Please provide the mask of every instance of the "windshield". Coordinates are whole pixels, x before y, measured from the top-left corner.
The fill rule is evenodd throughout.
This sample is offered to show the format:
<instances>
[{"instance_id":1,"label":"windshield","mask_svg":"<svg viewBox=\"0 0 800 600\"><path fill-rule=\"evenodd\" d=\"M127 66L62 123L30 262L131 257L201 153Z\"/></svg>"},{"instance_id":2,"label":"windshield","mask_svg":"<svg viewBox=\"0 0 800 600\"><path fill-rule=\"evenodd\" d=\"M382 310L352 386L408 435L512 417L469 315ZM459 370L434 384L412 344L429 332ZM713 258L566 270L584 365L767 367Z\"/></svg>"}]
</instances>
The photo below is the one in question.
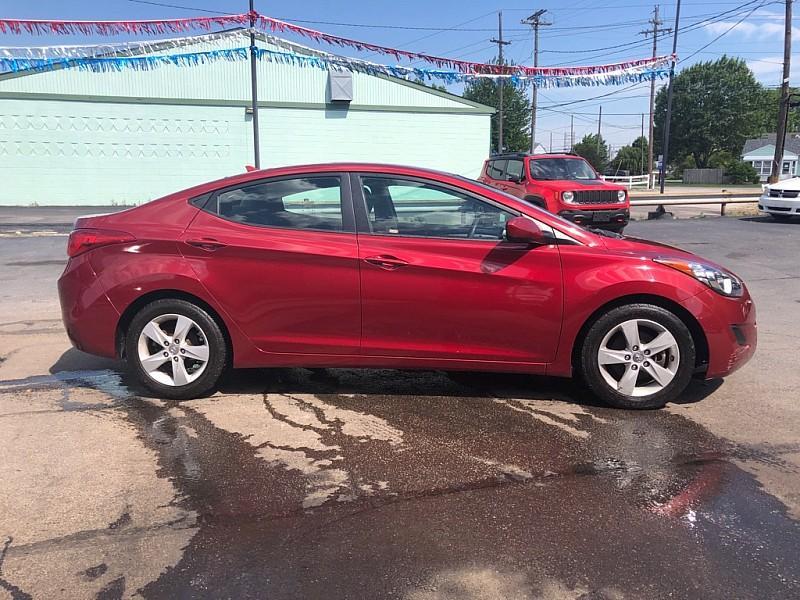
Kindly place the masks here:
<instances>
[{"instance_id":1,"label":"windshield","mask_svg":"<svg viewBox=\"0 0 800 600\"><path fill-rule=\"evenodd\" d=\"M531 177L537 180L597 180L597 175L590 165L581 158L548 158L531 160L530 165Z\"/></svg>"}]
</instances>

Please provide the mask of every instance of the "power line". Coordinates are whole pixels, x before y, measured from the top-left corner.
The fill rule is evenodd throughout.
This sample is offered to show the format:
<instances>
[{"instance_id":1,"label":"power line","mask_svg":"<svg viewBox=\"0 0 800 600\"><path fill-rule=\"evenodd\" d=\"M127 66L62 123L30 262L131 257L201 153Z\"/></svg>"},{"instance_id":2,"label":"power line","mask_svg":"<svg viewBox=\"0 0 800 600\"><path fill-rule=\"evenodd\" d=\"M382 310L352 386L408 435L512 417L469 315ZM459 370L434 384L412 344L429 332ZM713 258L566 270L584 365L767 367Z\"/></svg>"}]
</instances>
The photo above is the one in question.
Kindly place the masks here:
<instances>
[{"instance_id":1,"label":"power line","mask_svg":"<svg viewBox=\"0 0 800 600\"><path fill-rule=\"evenodd\" d=\"M744 21L754 12L765 5L763 2L762 4L753 8L750 12L745 15L738 21L732 25L726 30L713 39L709 42L682 60L687 61L716 42L717 41L729 33Z\"/></svg>"},{"instance_id":2,"label":"power line","mask_svg":"<svg viewBox=\"0 0 800 600\"><path fill-rule=\"evenodd\" d=\"M181 10L185 10L194 11L212 14L229 15L229 12L206 9L198 7L194 7L158 2L150 0L128 0L128 2L162 7L173 8Z\"/></svg>"}]
</instances>

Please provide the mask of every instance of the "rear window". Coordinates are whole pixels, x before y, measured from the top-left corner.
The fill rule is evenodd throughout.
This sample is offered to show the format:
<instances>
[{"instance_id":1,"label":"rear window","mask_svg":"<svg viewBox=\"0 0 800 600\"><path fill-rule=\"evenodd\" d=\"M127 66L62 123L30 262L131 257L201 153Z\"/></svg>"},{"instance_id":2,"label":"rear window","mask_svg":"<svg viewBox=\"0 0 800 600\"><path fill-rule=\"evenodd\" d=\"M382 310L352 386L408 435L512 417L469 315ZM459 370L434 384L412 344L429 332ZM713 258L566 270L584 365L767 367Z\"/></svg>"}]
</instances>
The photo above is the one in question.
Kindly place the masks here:
<instances>
[{"instance_id":1,"label":"rear window","mask_svg":"<svg viewBox=\"0 0 800 600\"><path fill-rule=\"evenodd\" d=\"M341 182L340 177L327 175L300 177L258 182L220 192L206 210L231 221L252 225L303 230L343 231Z\"/></svg>"}]
</instances>

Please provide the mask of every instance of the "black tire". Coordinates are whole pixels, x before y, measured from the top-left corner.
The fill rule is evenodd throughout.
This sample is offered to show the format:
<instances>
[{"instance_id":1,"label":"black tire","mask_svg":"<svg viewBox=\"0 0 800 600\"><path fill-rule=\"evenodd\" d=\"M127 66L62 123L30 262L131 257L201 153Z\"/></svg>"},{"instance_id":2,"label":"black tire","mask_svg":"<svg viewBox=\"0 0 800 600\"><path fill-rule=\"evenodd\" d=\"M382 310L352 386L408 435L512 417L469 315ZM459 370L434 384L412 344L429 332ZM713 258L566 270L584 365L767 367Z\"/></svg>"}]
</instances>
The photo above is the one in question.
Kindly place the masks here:
<instances>
[{"instance_id":1,"label":"black tire","mask_svg":"<svg viewBox=\"0 0 800 600\"><path fill-rule=\"evenodd\" d=\"M631 304L615 308L598 318L590 327L581 347L578 361L580 374L587 387L599 398L613 407L628 409L651 409L660 408L679 397L690 382L695 367L696 349L691 333L683 321L673 313L661 307L648 304ZM603 338L618 325L632 319L644 319L655 322L665 328L675 338L680 356L678 367L672 380L660 390L652 394L644 396L627 395L612 387L601 374L598 355Z\"/></svg>"},{"instance_id":2,"label":"black tire","mask_svg":"<svg viewBox=\"0 0 800 600\"><path fill-rule=\"evenodd\" d=\"M203 309L187 301L178 299L161 299L146 305L133 318L126 334L125 347L126 359L130 370L140 384L158 397L163 398L180 400L196 398L205 395L216 386L228 362L228 346L220 325ZM199 327L208 347L209 357L204 369L198 378L184 385L167 385L154 380L141 364L138 351L140 334L150 321L164 315L182 315L194 321ZM168 360L165 365L170 364Z\"/></svg>"}]
</instances>

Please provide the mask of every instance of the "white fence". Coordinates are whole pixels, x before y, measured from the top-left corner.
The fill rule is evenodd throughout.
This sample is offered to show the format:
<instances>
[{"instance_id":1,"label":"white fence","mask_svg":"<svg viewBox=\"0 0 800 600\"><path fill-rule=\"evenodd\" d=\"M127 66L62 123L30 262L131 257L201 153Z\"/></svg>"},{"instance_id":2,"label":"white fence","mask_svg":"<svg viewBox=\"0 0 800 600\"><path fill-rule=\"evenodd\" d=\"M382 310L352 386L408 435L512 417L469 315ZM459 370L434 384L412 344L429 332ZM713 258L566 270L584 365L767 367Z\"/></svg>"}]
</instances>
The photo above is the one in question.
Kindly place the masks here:
<instances>
[{"instance_id":1,"label":"white fence","mask_svg":"<svg viewBox=\"0 0 800 600\"><path fill-rule=\"evenodd\" d=\"M650 188L651 186L649 181L650 177L646 174L642 175L634 176L603 176L603 179L610 182L620 184L630 189L634 187L643 187Z\"/></svg>"}]
</instances>

